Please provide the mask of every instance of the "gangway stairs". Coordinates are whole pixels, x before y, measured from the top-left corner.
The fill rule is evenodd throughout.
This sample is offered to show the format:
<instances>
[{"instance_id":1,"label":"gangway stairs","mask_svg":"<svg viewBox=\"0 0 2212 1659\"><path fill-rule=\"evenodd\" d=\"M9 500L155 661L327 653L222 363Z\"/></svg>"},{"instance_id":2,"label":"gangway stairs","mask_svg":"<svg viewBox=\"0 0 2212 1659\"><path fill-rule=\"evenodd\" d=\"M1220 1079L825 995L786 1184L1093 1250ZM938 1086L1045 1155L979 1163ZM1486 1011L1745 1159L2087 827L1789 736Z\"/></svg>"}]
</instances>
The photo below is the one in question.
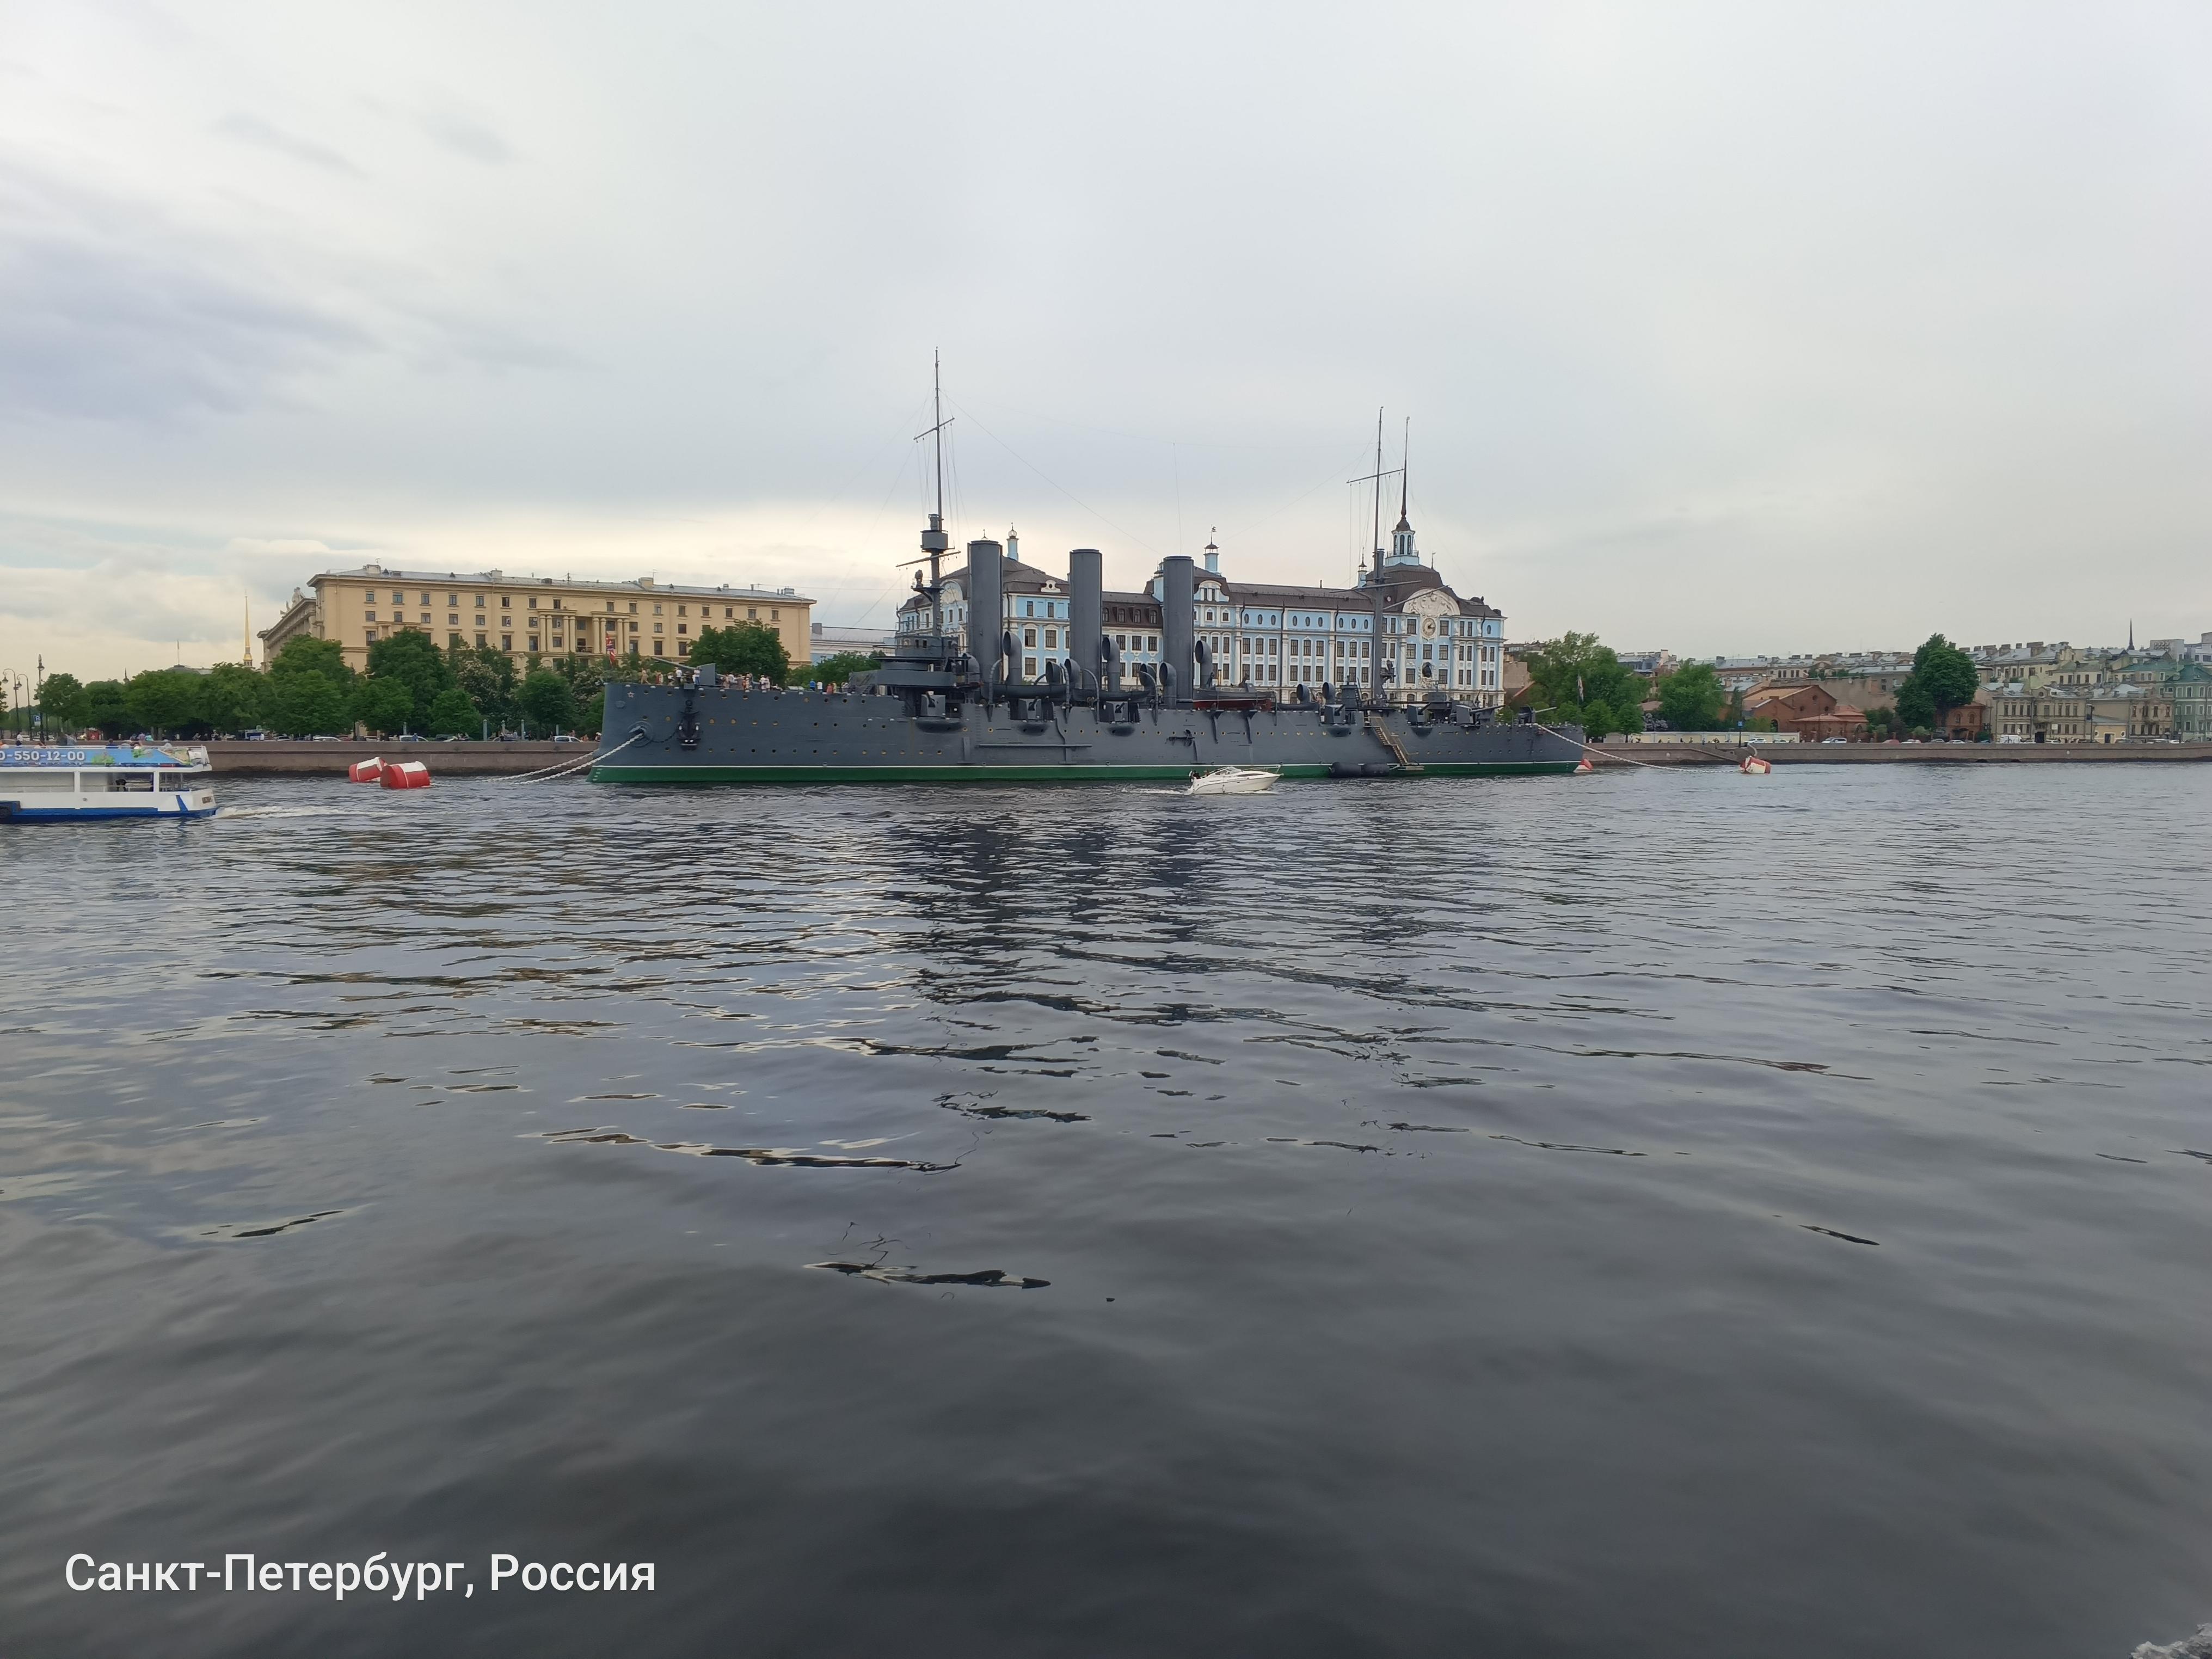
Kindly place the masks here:
<instances>
[{"instance_id":1,"label":"gangway stairs","mask_svg":"<svg viewBox=\"0 0 2212 1659\"><path fill-rule=\"evenodd\" d=\"M1382 744L1392 755L1401 770L1409 774L1421 774L1425 769L1420 763L1413 760L1401 741L1382 720L1370 720L1368 728Z\"/></svg>"}]
</instances>

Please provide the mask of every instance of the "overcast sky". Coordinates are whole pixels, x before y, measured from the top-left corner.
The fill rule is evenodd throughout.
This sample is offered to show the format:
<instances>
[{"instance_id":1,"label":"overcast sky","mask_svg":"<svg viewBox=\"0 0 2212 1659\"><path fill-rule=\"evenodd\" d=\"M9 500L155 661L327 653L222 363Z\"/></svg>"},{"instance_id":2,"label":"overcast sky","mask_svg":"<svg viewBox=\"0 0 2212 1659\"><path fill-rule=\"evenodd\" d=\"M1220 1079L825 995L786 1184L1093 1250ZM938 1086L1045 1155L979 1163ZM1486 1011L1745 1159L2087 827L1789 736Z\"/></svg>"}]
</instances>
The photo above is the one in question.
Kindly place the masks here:
<instances>
[{"instance_id":1,"label":"overcast sky","mask_svg":"<svg viewBox=\"0 0 2212 1659\"><path fill-rule=\"evenodd\" d=\"M1118 586L1215 534L1232 574L1342 583L1370 532L1346 479L1370 467L1376 406L1386 406L1391 465L1410 416L1413 521L1448 580L1502 607L1513 638L1592 629L1612 644L1695 654L2066 638L2080 642L2212 629L2211 7L2086 4L1225 6L242 3L0 0L0 666L79 672L235 659L246 601L258 629L316 569L360 564L796 585L830 622L886 622L916 539L932 349L944 351L957 539L1018 527L1034 561L1096 544Z\"/></svg>"}]
</instances>

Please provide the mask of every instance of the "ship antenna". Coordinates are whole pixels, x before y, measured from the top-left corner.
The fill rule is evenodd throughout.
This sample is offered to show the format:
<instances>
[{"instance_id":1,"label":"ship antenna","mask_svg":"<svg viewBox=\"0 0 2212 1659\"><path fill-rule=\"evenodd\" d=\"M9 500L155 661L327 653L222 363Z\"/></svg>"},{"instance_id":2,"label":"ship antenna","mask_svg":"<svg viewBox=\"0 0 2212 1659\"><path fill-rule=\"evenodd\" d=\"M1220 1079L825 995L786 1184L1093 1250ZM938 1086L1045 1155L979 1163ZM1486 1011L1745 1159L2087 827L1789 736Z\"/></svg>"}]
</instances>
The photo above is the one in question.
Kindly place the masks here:
<instances>
[{"instance_id":1,"label":"ship antenna","mask_svg":"<svg viewBox=\"0 0 2212 1659\"><path fill-rule=\"evenodd\" d=\"M933 351L933 426L919 437L931 437L934 444L935 509L930 515L928 529L922 535L921 543L929 562L928 594L931 606L933 638L942 638L944 626L941 599L941 557L949 543L944 526L944 474L942 434L951 422L942 415L941 381L941 352Z\"/></svg>"},{"instance_id":2,"label":"ship antenna","mask_svg":"<svg viewBox=\"0 0 2212 1659\"><path fill-rule=\"evenodd\" d=\"M1374 495L1373 555L1376 580L1382 580L1382 550L1380 537L1380 486L1383 477L1382 457L1383 410L1378 406L1376 471L1376 486Z\"/></svg>"},{"instance_id":3,"label":"ship antenna","mask_svg":"<svg viewBox=\"0 0 2212 1659\"><path fill-rule=\"evenodd\" d=\"M1383 410L1378 406L1376 470L1370 475L1347 481L1351 484L1367 483L1373 486L1374 541L1373 568L1368 581L1371 588L1373 635L1370 646L1370 690L1381 700L1385 604L1382 546L1380 528L1380 493L1385 479L1395 472L1402 475L1404 468L1386 471L1382 465Z\"/></svg>"}]
</instances>

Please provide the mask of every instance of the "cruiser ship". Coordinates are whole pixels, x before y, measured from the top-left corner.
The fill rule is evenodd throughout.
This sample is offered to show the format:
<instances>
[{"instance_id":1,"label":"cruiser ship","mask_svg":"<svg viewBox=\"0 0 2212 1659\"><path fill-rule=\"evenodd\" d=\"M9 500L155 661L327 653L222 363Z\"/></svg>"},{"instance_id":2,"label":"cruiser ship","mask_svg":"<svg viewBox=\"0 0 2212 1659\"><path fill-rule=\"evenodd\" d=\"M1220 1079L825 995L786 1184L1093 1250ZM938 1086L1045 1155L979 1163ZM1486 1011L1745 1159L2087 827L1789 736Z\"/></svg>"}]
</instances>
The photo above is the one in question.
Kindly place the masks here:
<instances>
[{"instance_id":1,"label":"cruiser ship","mask_svg":"<svg viewBox=\"0 0 2212 1659\"><path fill-rule=\"evenodd\" d=\"M1231 584L1210 545L1203 571L1188 555L1167 556L1146 593L1106 594L1098 549L1073 549L1062 580L1008 556L1013 542L970 541L965 568L946 573L939 409L937 504L921 538L922 558L890 657L842 689L789 690L726 677L710 665L677 666L658 683L608 684L592 781L644 784L1184 780L1224 767L1263 768L1291 779L1571 773L1583 757L1580 730L1542 726L1501 708L1499 612L1454 595L1416 553L1404 506L1388 554L1380 534L1380 443L1375 555L1356 587L1307 589ZM1256 626L1272 629L1264 657L1253 656Z\"/></svg>"},{"instance_id":2,"label":"cruiser ship","mask_svg":"<svg viewBox=\"0 0 2212 1659\"><path fill-rule=\"evenodd\" d=\"M132 817L203 818L216 812L207 750L104 744L76 746L27 745L0 747L0 823Z\"/></svg>"}]
</instances>

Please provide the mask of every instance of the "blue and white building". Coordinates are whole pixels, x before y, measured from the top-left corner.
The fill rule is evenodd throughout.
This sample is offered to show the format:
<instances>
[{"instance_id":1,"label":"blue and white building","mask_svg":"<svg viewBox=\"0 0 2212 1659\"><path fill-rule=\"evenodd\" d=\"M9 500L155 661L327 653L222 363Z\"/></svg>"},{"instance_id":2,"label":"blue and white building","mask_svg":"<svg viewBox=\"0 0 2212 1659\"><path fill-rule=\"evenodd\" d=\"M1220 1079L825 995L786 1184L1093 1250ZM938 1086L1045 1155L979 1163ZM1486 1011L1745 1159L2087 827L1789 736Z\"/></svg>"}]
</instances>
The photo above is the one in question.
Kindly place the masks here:
<instances>
[{"instance_id":1,"label":"blue and white building","mask_svg":"<svg viewBox=\"0 0 2212 1659\"><path fill-rule=\"evenodd\" d=\"M1438 690L1473 706L1497 708L1504 699L1504 613L1480 598L1460 598L1420 556L1411 524L1402 513L1377 572L1358 586L1338 587L1244 582L1221 571L1219 548L1209 543L1194 586L1194 635L1206 647L1220 684L1280 691L1354 685L1373 696L1378 663L1392 669L1382 683L1392 699L1407 702ZM1020 561L1018 538L1010 530L1002 565L1003 626L1018 641L1024 679L1038 678L1043 660L1072 655L1067 580ZM1127 675L1142 663L1157 668L1163 652L1159 578L1142 592L1105 592L1102 597L1102 631L1113 641ZM970 648L965 563L943 579L944 626ZM918 594L901 608L900 635L927 635L938 624L931 606ZM1378 574L1382 600L1378 638L1376 597Z\"/></svg>"}]
</instances>

